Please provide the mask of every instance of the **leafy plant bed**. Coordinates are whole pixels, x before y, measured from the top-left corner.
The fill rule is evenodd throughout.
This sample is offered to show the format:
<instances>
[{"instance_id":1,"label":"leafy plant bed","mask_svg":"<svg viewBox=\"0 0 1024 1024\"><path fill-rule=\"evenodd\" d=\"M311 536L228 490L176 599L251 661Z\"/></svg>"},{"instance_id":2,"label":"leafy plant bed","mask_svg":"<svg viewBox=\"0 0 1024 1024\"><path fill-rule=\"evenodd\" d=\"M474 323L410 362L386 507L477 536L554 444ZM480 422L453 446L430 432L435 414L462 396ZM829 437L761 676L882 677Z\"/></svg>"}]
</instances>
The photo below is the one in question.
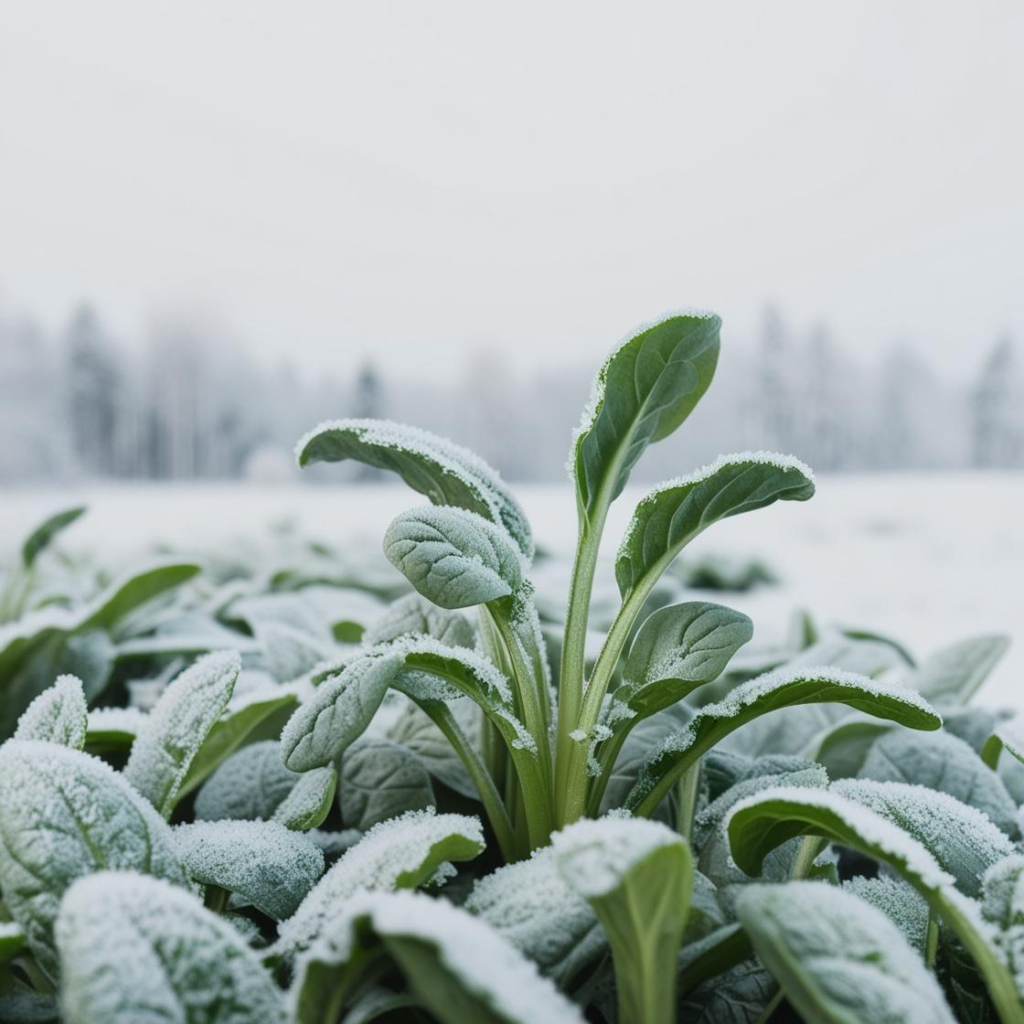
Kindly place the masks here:
<instances>
[{"instance_id":1,"label":"leafy plant bed","mask_svg":"<svg viewBox=\"0 0 1024 1024\"><path fill-rule=\"evenodd\" d=\"M718 317L696 313L671 317L629 338L604 363L569 455L580 527L568 594L534 589L545 574L523 511L496 473L470 452L422 431L381 421L345 420L320 425L298 445L300 465L354 459L397 474L431 503L400 514L384 531L384 553L399 575L360 556L284 535L269 557L220 552L206 564L166 560L112 582L90 564L58 557L50 542L81 510L54 516L25 542L0 604L0 960L0 1020L96 1024L159 1021L332 1023L395 1020L462 1022L1010 1021L1024 1021L1024 890L1019 807L1024 800L1024 734L1008 716L970 703L1007 645L1001 636L959 641L918 663L900 643L872 632L823 628L801 613L786 645L755 645L748 617L687 591L687 582L742 589L767 576L763 567L683 573L675 560L695 537L723 518L814 495L813 474L794 457L764 452L737 454L655 488L638 503L614 561L615 601L594 590L605 517L646 448L681 427L711 382L719 351Z\"/></svg>"}]
</instances>

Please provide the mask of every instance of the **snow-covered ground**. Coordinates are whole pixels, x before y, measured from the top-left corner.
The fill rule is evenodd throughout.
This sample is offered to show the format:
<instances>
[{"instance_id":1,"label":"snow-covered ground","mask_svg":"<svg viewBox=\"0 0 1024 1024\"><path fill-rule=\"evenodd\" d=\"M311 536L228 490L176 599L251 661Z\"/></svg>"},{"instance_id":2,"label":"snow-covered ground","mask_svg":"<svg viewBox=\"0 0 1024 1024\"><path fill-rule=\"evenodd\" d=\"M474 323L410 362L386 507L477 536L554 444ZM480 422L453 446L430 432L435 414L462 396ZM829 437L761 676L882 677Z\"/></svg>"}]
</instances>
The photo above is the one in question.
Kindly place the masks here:
<instances>
[{"instance_id":1,"label":"snow-covered ground","mask_svg":"<svg viewBox=\"0 0 1024 1024\"><path fill-rule=\"evenodd\" d=\"M782 504L720 523L696 541L689 551L756 555L771 564L784 585L720 598L752 615L762 639L780 635L794 606L807 607L821 620L874 629L898 637L919 655L970 634L1004 632L1015 642L983 692L985 702L1024 706L1024 475L908 474L824 477L812 502ZM66 536L69 546L95 549L104 557L119 561L159 541L185 549L208 548L231 538L258 538L271 524L291 520L304 531L333 542L377 544L391 516L423 499L399 485L331 487L261 487L241 483L185 486L157 485L82 488L78 492L9 489L0 496L0 549L5 555L25 532L45 514L80 500L91 510ZM556 552L570 553L575 531L574 505L568 486L519 486L515 489L531 518L538 540ZM616 505L606 533L611 554L641 489L630 489Z\"/></svg>"}]
</instances>

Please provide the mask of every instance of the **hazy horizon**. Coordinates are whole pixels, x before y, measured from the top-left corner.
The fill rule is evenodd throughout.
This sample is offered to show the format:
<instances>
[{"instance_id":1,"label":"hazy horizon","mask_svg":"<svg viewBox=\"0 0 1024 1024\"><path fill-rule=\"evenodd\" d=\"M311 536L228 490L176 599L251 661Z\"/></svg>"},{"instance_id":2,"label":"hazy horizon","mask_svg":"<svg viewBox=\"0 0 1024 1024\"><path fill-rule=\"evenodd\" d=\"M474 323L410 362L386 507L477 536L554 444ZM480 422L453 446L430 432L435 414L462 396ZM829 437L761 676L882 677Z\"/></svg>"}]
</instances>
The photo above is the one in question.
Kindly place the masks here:
<instances>
[{"instance_id":1,"label":"hazy horizon","mask_svg":"<svg viewBox=\"0 0 1024 1024\"><path fill-rule=\"evenodd\" d=\"M823 318L847 350L869 355L902 338L949 375L973 369L998 334L1024 337L1024 291L1019 286L1024 141L1005 130L1018 119L1024 69L1014 53L1024 27L1024 8L1010 3L789 4L626 8L564 5L486 11L466 2L304 9L236 2L207 6L56 1L8 7L0 48L0 306L34 312L54 331L80 299L94 302L116 335L131 341L163 310L187 307L217 320L267 366L285 357L335 373L372 354L383 367L437 376L475 350L501 349L512 366L592 364L635 325L681 305L712 307L725 318L725 339L754 336L765 302L776 302L803 332Z\"/></svg>"}]
</instances>

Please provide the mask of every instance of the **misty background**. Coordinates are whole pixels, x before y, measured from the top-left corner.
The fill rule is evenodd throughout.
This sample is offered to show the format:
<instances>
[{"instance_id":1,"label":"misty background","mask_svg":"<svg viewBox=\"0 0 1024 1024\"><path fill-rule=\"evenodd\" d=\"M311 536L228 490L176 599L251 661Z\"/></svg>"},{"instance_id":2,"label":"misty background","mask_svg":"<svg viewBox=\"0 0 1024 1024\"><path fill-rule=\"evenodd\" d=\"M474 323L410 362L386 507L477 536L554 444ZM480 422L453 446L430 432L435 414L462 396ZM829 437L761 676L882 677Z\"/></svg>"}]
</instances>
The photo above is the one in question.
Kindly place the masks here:
<instances>
[{"instance_id":1,"label":"misty background","mask_svg":"<svg viewBox=\"0 0 1024 1024\"><path fill-rule=\"evenodd\" d=\"M321 418L380 414L433 429L477 450L513 480L561 480L568 442L596 369L613 344L639 324L686 304L715 309L725 320L718 380L686 429L644 459L638 480L674 475L727 450L770 447L794 452L821 471L1020 467L1024 458L1024 290L1022 280L1024 137L1016 130L1024 88L1024 6L1007 1L820 4L815 2L474 4L463 0L358 5L229 0L217 4L45 1L4 7L0 29L0 476L0 484L79 484L88 480L291 479L293 442Z\"/></svg>"}]
</instances>

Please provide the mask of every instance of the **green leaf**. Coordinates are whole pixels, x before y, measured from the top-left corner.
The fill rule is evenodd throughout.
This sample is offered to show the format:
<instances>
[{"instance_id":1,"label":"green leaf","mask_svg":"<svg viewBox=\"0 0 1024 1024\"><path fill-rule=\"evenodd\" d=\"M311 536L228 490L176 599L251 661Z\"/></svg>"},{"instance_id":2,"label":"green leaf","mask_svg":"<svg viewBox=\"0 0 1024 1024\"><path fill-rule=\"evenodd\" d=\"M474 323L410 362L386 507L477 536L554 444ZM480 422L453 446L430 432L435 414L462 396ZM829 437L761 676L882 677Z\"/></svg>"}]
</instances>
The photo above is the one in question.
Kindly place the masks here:
<instances>
[{"instance_id":1,"label":"green leaf","mask_svg":"<svg viewBox=\"0 0 1024 1024\"><path fill-rule=\"evenodd\" d=\"M874 1024L954 1024L955 1020L933 975L925 967L920 955L908 945L901 933L883 913L844 890L816 882L791 882L780 885L749 885L737 902L738 917L751 939L759 959L781 984L788 999L803 1019L830 1024L870 1021Z\"/></svg>"},{"instance_id":2,"label":"green leaf","mask_svg":"<svg viewBox=\"0 0 1024 1024\"><path fill-rule=\"evenodd\" d=\"M75 883L63 902L56 932L63 978L61 993L63 1019L70 1024L139 1024L144 1021L213 1022L220 1024L286 1024L282 994L254 953L231 924L205 909L191 893L155 880L128 873L105 872Z\"/></svg>"},{"instance_id":3,"label":"green leaf","mask_svg":"<svg viewBox=\"0 0 1024 1024\"><path fill-rule=\"evenodd\" d=\"M1 921L0 926L0 965L5 964L18 955L24 948L26 944L26 937L22 928L15 922Z\"/></svg>"},{"instance_id":4,"label":"green leaf","mask_svg":"<svg viewBox=\"0 0 1024 1024\"><path fill-rule=\"evenodd\" d=\"M182 864L192 879L206 886L217 886L239 896L244 904L251 905L275 920L283 920L293 913L323 873L324 855L308 838L273 821L229 821L185 823L174 828L175 846Z\"/></svg>"},{"instance_id":5,"label":"green leaf","mask_svg":"<svg viewBox=\"0 0 1024 1024\"><path fill-rule=\"evenodd\" d=\"M304 775L288 770L282 762L279 743L274 740L264 740L244 747L226 758L203 784L196 797L194 807L196 819L206 821L231 820L270 820L280 806Z\"/></svg>"},{"instance_id":6,"label":"green leaf","mask_svg":"<svg viewBox=\"0 0 1024 1024\"><path fill-rule=\"evenodd\" d=\"M718 360L720 319L712 314L694 313L670 317L644 330L620 345L605 362L595 381L590 402L574 439L570 459L575 482L578 508L590 520L601 507L606 508L622 491L630 472L649 444L666 438L684 422L709 386Z\"/></svg>"},{"instance_id":7,"label":"green leaf","mask_svg":"<svg viewBox=\"0 0 1024 1024\"><path fill-rule=\"evenodd\" d=\"M321 825L328 816L335 797L338 780L338 771L331 765L303 773L291 791L274 812L272 820L296 831L307 831Z\"/></svg>"},{"instance_id":8,"label":"green leaf","mask_svg":"<svg viewBox=\"0 0 1024 1024\"><path fill-rule=\"evenodd\" d=\"M334 864L308 894L293 916L280 925L278 942L273 948L274 955L289 958L309 948L342 913L355 894L361 891L393 891L400 888L415 888L429 881L446 862L471 860L484 850L483 832L478 819L455 814L435 814L432 810L409 813L376 826Z\"/></svg>"},{"instance_id":9,"label":"green leaf","mask_svg":"<svg viewBox=\"0 0 1024 1024\"><path fill-rule=\"evenodd\" d=\"M934 842L936 852L942 853L948 837L943 832L952 820L974 817L973 827L983 816L967 807L951 815L952 798L914 787L846 781L835 784L831 791L775 789L741 802L733 811L727 826L734 860L746 873L756 875L766 854L784 842L799 835L816 835L890 865L924 897L935 915L942 917L975 959L1004 1022L1020 1021L1021 1011L1013 976L991 943L989 927L982 921L978 905L957 889L953 878L920 839L863 803L846 796L841 788L854 786L862 797L865 787L911 790L909 797L920 802L918 820L924 823L920 834ZM982 843L992 840L984 827L978 827ZM1002 836L990 822L987 829Z\"/></svg>"},{"instance_id":10,"label":"green leaf","mask_svg":"<svg viewBox=\"0 0 1024 1024\"><path fill-rule=\"evenodd\" d=\"M645 496L637 506L617 554L615 566L616 579L624 600L635 595L645 596L659 577L685 546L710 525L722 519L769 505L780 500L807 501L814 493L813 476L808 468L794 458L770 453L743 453L726 457L686 477L660 485Z\"/></svg>"},{"instance_id":11,"label":"green leaf","mask_svg":"<svg viewBox=\"0 0 1024 1024\"><path fill-rule=\"evenodd\" d=\"M175 852L170 829L146 800L104 762L76 750L48 742L12 740L0 747L0 889L11 914L24 930L30 948L47 973L56 970L52 931L61 897L74 878L99 870L114 868L153 874L183 885L187 882Z\"/></svg>"},{"instance_id":12,"label":"green leaf","mask_svg":"<svg viewBox=\"0 0 1024 1024\"><path fill-rule=\"evenodd\" d=\"M410 810L421 810L435 805L434 793L429 774L416 755L401 745L385 739L364 737L351 746L343 755L338 796L343 825L364 831L381 822Z\"/></svg>"},{"instance_id":13,"label":"green leaf","mask_svg":"<svg viewBox=\"0 0 1024 1024\"><path fill-rule=\"evenodd\" d=\"M625 804L637 814L649 815L684 771L727 735L746 723L772 711L801 704L838 702L881 718L895 721L910 728L938 729L942 720L916 692L894 684L883 684L855 674L827 669L809 669L795 668L775 671L740 685L725 700L702 708L683 731L668 739L651 754Z\"/></svg>"},{"instance_id":14,"label":"green leaf","mask_svg":"<svg viewBox=\"0 0 1024 1024\"><path fill-rule=\"evenodd\" d=\"M162 694L134 743L124 773L129 782L158 809L165 819L170 817L192 762L207 736L227 706L241 668L240 658L236 652L220 652L204 656L179 675Z\"/></svg>"},{"instance_id":15,"label":"green leaf","mask_svg":"<svg viewBox=\"0 0 1024 1024\"><path fill-rule=\"evenodd\" d=\"M444 1024L583 1024L583 1014L502 937L478 919L449 903L412 893L377 893L360 894L333 920L320 940L297 964L293 1011L297 1024L317 1024L324 1019L324 1008L341 1006L359 980L366 962L374 957L385 956L395 963L420 1001Z\"/></svg>"},{"instance_id":16,"label":"green leaf","mask_svg":"<svg viewBox=\"0 0 1024 1024\"><path fill-rule=\"evenodd\" d=\"M529 859L502 867L477 881L464 907L494 929L534 963L564 991L571 990L574 984L607 950L607 938L592 907L565 879L559 870L554 850L549 846L535 851Z\"/></svg>"},{"instance_id":17,"label":"green leaf","mask_svg":"<svg viewBox=\"0 0 1024 1024\"><path fill-rule=\"evenodd\" d=\"M298 705L298 695L294 688L284 686L268 687L233 695L226 709L210 729L192 761L178 795L179 802L202 784L235 750L257 738L279 735L288 717Z\"/></svg>"},{"instance_id":18,"label":"green leaf","mask_svg":"<svg viewBox=\"0 0 1024 1024\"><path fill-rule=\"evenodd\" d=\"M857 777L874 743L894 727L890 723L855 714L829 726L809 743L806 752L809 757L825 766L831 779Z\"/></svg>"},{"instance_id":19,"label":"green leaf","mask_svg":"<svg viewBox=\"0 0 1024 1024\"><path fill-rule=\"evenodd\" d=\"M995 824L1012 838L1019 836L1016 805L998 775L990 769L966 742L943 731L925 734L895 730L876 740L867 755L859 774L865 779L911 783L946 793L960 801L985 813Z\"/></svg>"},{"instance_id":20,"label":"green leaf","mask_svg":"<svg viewBox=\"0 0 1024 1024\"><path fill-rule=\"evenodd\" d=\"M977 691L1009 648L1009 638L1003 634L970 638L943 648L928 658L909 674L905 682L936 703L966 704Z\"/></svg>"},{"instance_id":21,"label":"green leaf","mask_svg":"<svg viewBox=\"0 0 1024 1024\"><path fill-rule=\"evenodd\" d=\"M383 420L349 419L321 424L299 441L297 448L299 466L304 467L317 462L335 462L351 459L397 473L411 488L424 495L434 504L458 507L476 513L505 528L527 558L532 557L533 543L529 524L520 506L496 472L475 454L445 439L422 430Z\"/></svg>"},{"instance_id":22,"label":"green leaf","mask_svg":"<svg viewBox=\"0 0 1024 1024\"><path fill-rule=\"evenodd\" d=\"M504 530L480 516L462 509L427 507L402 512L389 526L384 539L384 551L389 560L410 582L421 595L442 608L453 609L472 607L512 595L522 585L523 571L520 553Z\"/></svg>"},{"instance_id":23,"label":"green leaf","mask_svg":"<svg viewBox=\"0 0 1024 1024\"><path fill-rule=\"evenodd\" d=\"M79 506L58 512L47 519L35 529L23 543L21 553L23 565L27 568L31 568L39 554L49 546L55 536L78 519L88 509L84 506Z\"/></svg>"},{"instance_id":24,"label":"green leaf","mask_svg":"<svg viewBox=\"0 0 1024 1024\"><path fill-rule=\"evenodd\" d=\"M84 748L88 725L88 711L81 680L71 674L58 677L54 685L35 698L19 719L14 738L21 740L40 740L59 744L79 750Z\"/></svg>"},{"instance_id":25,"label":"green leaf","mask_svg":"<svg viewBox=\"0 0 1024 1024\"><path fill-rule=\"evenodd\" d=\"M676 963L684 932L693 885L693 865L689 847L679 834L656 822L618 817L577 821L551 838L556 859L564 880L590 903L606 932L611 946L618 994L619 1020L671 1024L676 1020Z\"/></svg>"},{"instance_id":26,"label":"green leaf","mask_svg":"<svg viewBox=\"0 0 1024 1024\"><path fill-rule=\"evenodd\" d=\"M432 776L454 792L471 799L479 799L479 794L465 766L442 731L418 705L410 700L387 731L387 737L412 751ZM478 706L467 697L447 702L454 718L473 744L480 732L481 716Z\"/></svg>"},{"instance_id":27,"label":"green leaf","mask_svg":"<svg viewBox=\"0 0 1024 1024\"><path fill-rule=\"evenodd\" d=\"M364 644L369 647L388 642L410 635L421 635L432 636L448 646L473 648L474 644L474 634L472 626L461 612L440 608L417 593L410 593L395 601L380 618L368 626L363 638Z\"/></svg>"},{"instance_id":28,"label":"green leaf","mask_svg":"<svg viewBox=\"0 0 1024 1024\"><path fill-rule=\"evenodd\" d=\"M723 606L704 602L693 602L661 608L646 619L633 642L623 669L624 684L614 694L640 716L646 717L679 701L694 689L717 678L724 670L733 654L753 637L753 625L746 615Z\"/></svg>"},{"instance_id":29,"label":"green leaf","mask_svg":"<svg viewBox=\"0 0 1024 1024\"><path fill-rule=\"evenodd\" d=\"M926 954L930 917L928 905L915 889L903 880L883 875L872 878L857 875L843 883L843 888L871 905L888 916L915 950L924 958Z\"/></svg>"},{"instance_id":30,"label":"green leaf","mask_svg":"<svg viewBox=\"0 0 1024 1024\"><path fill-rule=\"evenodd\" d=\"M196 576L202 569L197 563L160 563L126 577L112 585L90 604L79 623L75 626L76 630L99 628L113 630L130 614L148 602Z\"/></svg>"}]
</instances>

